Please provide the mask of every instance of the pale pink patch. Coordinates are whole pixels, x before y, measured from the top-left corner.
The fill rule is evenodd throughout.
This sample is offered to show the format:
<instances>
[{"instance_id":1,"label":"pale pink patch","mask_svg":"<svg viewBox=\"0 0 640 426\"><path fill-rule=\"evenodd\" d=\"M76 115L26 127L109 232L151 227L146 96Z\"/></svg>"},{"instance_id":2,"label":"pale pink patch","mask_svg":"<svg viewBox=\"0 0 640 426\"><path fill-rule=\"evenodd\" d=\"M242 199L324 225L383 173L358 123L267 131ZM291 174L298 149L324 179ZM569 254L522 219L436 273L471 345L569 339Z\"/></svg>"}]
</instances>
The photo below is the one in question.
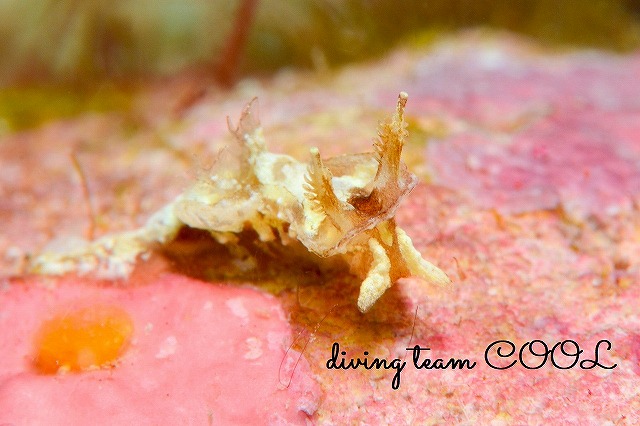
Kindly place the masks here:
<instances>
[{"instance_id":1,"label":"pale pink patch","mask_svg":"<svg viewBox=\"0 0 640 426\"><path fill-rule=\"evenodd\" d=\"M124 288L92 286L69 278L48 287L36 284L11 284L0 293L0 347L5 348L0 366L0 423L25 424L93 424L97 420L114 424L292 424L304 424L317 407L320 393L305 359L301 359L290 387L284 390L279 378L280 368L290 336L290 329L277 299L253 289L209 284L174 275L165 275L151 285ZM40 324L51 315L75 304L107 303L120 306L132 316L135 328L132 343L114 368L67 375L38 375L31 365L33 337ZM229 309L229 301L242 300L243 314L242 320ZM274 335L279 337L278 344L266 344Z\"/></svg>"}]
</instances>

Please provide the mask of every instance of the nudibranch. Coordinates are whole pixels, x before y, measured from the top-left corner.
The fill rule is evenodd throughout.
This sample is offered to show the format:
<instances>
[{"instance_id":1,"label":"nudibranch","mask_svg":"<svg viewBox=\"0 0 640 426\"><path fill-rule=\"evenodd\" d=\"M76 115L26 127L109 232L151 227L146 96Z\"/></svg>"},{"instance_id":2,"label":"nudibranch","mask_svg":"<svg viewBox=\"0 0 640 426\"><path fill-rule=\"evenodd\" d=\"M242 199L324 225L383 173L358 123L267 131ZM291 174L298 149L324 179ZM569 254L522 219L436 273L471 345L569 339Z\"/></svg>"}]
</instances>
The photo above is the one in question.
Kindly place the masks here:
<instances>
[{"instance_id":1,"label":"nudibranch","mask_svg":"<svg viewBox=\"0 0 640 426\"><path fill-rule=\"evenodd\" d=\"M362 278L357 305L361 312L367 312L390 286L400 278L415 276L440 285L448 285L450 280L444 272L421 256L406 233L395 224L394 216L400 202L415 186L418 180L400 159L407 132L404 113L408 95L401 91L394 115L381 123L373 152L340 156L323 160L317 148L311 148L309 162L299 162L290 156L268 152L252 101L244 110L236 128L229 127L237 142L225 149L207 177L199 179L183 193L151 217L144 226L136 230L103 237L68 252L45 252L32 261L31 268L35 272L53 274L75 271L80 273L92 271L103 277L114 278L124 277L131 272L138 256L149 252L153 245L170 242L184 226L208 231L214 239L223 244L238 244L237 235L248 227L254 230L260 242L287 245L297 240L309 251L320 257L343 256L354 274Z\"/></svg>"}]
</instances>

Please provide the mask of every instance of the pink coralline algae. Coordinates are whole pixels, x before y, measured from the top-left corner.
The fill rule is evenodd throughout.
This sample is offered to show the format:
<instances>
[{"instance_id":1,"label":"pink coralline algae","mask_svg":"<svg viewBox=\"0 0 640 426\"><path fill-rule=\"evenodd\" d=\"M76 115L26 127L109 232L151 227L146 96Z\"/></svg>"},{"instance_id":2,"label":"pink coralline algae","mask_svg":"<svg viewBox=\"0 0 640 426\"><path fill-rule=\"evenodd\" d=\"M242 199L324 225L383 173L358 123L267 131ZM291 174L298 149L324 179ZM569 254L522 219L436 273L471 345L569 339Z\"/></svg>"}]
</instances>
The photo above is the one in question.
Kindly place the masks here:
<instances>
[{"instance_id":1,"label":"pink coralline algae","mask_svg":"<svg viewBox=\"0 0 640 426\"><path fill-rule=\"evenodd\" d=\"M640 123L637 118L640 111L640 86L637 82L640 66L638 58L599 54L581 54L553 57L529 56L504 50L471 50L463 46L459 51L442 49L420 62L410 80L414 82L422 100L416 108L428 113L447 117L450 132L444 143L436 141L428 146L427 157L435 182L465 191L483 207L496 208L502 212L516 213L561 207L570 216L580 220L592 215L600 217L633 210L633 204L640 194Z\"/></svg>"},{"instance_id":2,"label":"pink coralline algae","mask_svg":"<svg viewBox=\"0 0 640 426\"><path fill-rule=\"evenodd\" d=\"M0 345L11 350L4 352L0 369L0 423L7 424L249 424L303 424L317 409L321 393L303 357L298 364L292 381L293 366L298 357L295 351L285 353L291 341L291 331L279 302L273 297L252 289L216 286L174 275L163 275L155 282L134 288L99 287L71 279L60 281L52 289L37 282L11 284L0 293L2 307ZM105 304L118 305L132 317L134 330L130 345L111 368L77 373L63 373L53 376L39 374L32 364L34 336L43 320L78 305L90 306Z\"/></svg>"},{"instance_id":3,"label":"pink coralline algae","mask_svg":"<svg viewBox=\"0 0 640 426\"><path fill-rule=\"evenodd\" d=\"M80 422L138 423L145 418L157 423L191 423L352 424L525 424L640 425L640 219L638 199L640 192L640 53L618 56L602 52L552 53L510 37L491 38L471 32L425 50L400 48L381 61L351 66L321 78L308 74L282 73L277 78L242 82L237 89L221 92L212 88L179 115L153 113L153 120L133 132L112 117L83 117L4 137L0 149L3 232L0 236L0 266L19 278L0 280L0 344L5 349L0 368L0 422L41 423L67 416ZM225 116L238 117L248 99L259 96L264 135L271 152L304 159L313 145L327 157L370 150L372 131L401 89L412 95L405 114L408 133L402 159L420 180L396 211L395 222L411 237L415 250L445 271L454 283L445 290L406 276L386 291L364 315L355 304L362 280L343 264L320 264L279 243L247 274L246 252L234 252L204 231L183 227L175 240L138 259L129 280L97 284L89 278L23 277L25 266L52 238L82 234L88 222L83 204L83 193L67 155L77 148L98 214L96 239L143 226L151 214L183 192L194 181L197 167L209 173L207 158L234 140L225 138ZM33 367L32 337L41 324L70 305L93 304L117 305L133 318L134 334L112 367L72 374L40 375ZM592 358L599 341L599 363L609 368L557 368L548 360L541 369L527 370L517 358L499 359L492 352L491 363L518 361L511 369L495 370L483 358L492 341L511 341L518 350L535 339L549 346L572 339L584 350L580 360ZM334 344L339 344L339 357L397 360L390 368L329 369ZM414 369L411 350L426 347L420 358L469 360L474 369ZM169 92L158 90L149 95L155 105L171 104ZM394 390L394 367L407 361ZM153 276L154 261L167 275ZM524 361L534 365L535 357L525 353ZM568 366L572 357L555 359Z\"/></svg>"},{"instance_id":4,"label":"pink coralline algae","mask_svg":"<svg viewBox=\"0 0 640 426\"><path fill-rule=\"evenodd\" d=\"M448 144L435 144L428 150L437 181L444 185L462 188L470 193L483 207L495 207L504 212L516 213L561 207L569 214L578 218L584 218L591 214L601 216L631 211L640 186L640 154L635 151L632 137L616 139L615 133L607 131L608 120L619 120L620 131L631 130L632 124L628 117L611 117L591 111L566 111L550 115L545 121L536 123L509 138L508 145L488 144L482 136L467 133L455 136Z\"/></svg>"}]
</instances>

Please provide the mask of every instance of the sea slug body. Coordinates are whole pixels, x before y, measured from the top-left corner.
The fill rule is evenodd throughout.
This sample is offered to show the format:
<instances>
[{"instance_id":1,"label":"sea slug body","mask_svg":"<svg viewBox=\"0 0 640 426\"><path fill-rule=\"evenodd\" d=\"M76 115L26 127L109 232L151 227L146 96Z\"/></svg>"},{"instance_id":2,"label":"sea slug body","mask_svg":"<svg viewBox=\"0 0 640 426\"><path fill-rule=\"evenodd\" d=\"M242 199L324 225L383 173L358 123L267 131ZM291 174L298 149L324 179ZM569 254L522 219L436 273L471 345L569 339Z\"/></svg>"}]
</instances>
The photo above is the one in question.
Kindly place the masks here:
<instances>
[{"instance_id":1,"label":"sea slug body","mask_svg":"<svg viewBox=\"0 0 640 426\"><path fill-rule=\"evenodd\" d=\"M407 134L404 111L408 96L401 91L395 113L380 125L373 152L345 155L323 160L317 148L311 148L309 162L299 162L290 156L269 152L251 102L243 112L238 125L232 132L237 142L225 150L207 178L197 180L193 185L151 217L143 227L133 231L103 237L69 252L46 252L32 260L31 269L40 273L58 274L73 271L81 272L94 271L103 277L116 278L130 273L138 256L150 250L153 244L170 242L184 226L208 231L220 244L237 245L236 235L248 227L252 228L261 242L288 245L297 240L309 251L321 257L344 256L353 273L363 278L357 303L360 311L367 312L398 278L416 276L438 285L447 285L451 281L443 271L422 258L405 232L396 225L394 215L401 201L417 184L417 177L409 172L400 157Z\"/></svg>"}]
</instances>

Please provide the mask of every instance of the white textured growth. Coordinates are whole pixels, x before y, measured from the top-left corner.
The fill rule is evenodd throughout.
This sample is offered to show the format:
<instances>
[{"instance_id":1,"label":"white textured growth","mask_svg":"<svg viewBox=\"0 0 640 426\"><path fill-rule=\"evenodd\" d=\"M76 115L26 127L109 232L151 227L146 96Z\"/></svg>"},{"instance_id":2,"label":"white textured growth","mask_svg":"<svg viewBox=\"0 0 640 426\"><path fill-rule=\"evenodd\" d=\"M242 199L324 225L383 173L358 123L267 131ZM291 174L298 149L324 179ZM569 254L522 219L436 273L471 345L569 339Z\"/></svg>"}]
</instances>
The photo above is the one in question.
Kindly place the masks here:
<instances>
[{"instance_id":1,"label":"white textured growth","mask_svg":"<svg viewBox=\"0 0 640 426\"><path fill-rule=\"evenodd\" d=\"M358 308L363 312L368 311L373 305L392 284L390 276L391 266L390 260L381 244L376 239L371 238L368 243L373 259L372 266L361 286L358 301Z\"/></svg>"}]
</instances>

